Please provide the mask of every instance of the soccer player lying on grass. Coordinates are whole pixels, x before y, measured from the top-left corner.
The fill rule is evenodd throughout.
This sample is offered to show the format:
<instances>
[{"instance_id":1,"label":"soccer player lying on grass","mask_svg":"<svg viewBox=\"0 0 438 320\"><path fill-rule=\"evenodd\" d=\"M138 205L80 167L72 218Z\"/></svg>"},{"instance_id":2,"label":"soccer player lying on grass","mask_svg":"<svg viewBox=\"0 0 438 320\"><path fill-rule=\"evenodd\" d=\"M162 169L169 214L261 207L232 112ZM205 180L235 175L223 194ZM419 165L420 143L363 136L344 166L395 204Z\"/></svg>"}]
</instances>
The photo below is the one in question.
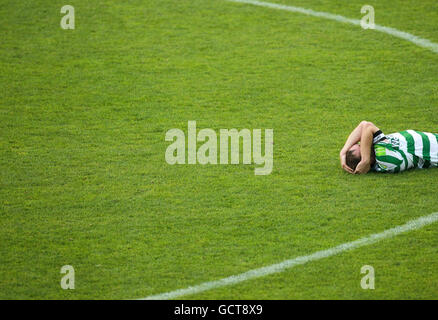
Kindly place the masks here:
<instances>
[{"instance_id":1,"label":"soccer player lying on grass","mask_svg":"<svg viewBox=\"0 0 438 320\"><path fill-rule=\"evenodd\" d=\"M395 173L412 168L426 168L438 166L438 134L409 130L386 135L371 122L362 121L351 133L340 153L340 159L342 168L346 171L353 174L363 174L370 171Z\"/></svg>"}]
</instances>

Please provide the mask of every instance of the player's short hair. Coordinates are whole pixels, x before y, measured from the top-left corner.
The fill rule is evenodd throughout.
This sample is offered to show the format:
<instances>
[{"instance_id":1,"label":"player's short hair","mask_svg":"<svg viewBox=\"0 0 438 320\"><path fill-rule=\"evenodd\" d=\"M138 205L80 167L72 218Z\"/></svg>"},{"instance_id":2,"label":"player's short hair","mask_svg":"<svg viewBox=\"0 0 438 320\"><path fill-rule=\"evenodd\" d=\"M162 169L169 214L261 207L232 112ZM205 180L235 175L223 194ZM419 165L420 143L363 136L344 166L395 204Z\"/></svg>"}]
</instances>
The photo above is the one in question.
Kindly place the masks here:
<instances>
[{"instance_id":1,"label":"player's short hair","mask_svg":"<svg viewBox=\"0 0 438 320\"><path fill-rule=\"evenodd\" d=\"M355 170L358 164L361 160L361 156L356 156L353 151L354 150L349 150L346 155L346 163L351 169Z\"/></svg>"}]
</instances>

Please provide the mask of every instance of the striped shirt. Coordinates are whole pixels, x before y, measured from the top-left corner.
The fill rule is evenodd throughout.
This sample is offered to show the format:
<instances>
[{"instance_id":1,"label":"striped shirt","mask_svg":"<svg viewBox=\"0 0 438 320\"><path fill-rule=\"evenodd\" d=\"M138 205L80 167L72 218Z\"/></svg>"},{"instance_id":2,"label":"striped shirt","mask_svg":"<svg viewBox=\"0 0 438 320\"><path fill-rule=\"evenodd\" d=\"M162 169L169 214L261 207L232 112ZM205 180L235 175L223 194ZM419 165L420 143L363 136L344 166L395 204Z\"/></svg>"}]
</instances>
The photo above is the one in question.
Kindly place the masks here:
<instances>
[{"instance_id":1,"label":"striped shirt","mask_svg":"<svg viewBox=\"0 0 438 320\"><path fill-rule=\"evenodd\" d=\"M395 173L413 168L426 168L438 166L438 134L409 130L399 132L387 135L385 135L379 130L374 134L373 141L373 145L376 161L372 169L378 172L386 172Z\"/></svg>"}]
</instances>

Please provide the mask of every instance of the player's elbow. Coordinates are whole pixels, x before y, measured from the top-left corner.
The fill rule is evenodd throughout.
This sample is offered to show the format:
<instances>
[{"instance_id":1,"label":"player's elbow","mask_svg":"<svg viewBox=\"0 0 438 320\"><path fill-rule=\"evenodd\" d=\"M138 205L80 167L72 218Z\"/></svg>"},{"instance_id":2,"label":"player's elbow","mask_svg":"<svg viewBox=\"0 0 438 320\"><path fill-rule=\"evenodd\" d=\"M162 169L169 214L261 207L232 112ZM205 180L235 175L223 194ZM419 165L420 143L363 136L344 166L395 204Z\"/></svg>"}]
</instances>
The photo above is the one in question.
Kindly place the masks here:
<instances>
[{"instance_id":1,"label":"player's elbow","mask_svg":"<svg viewBox=\"0 0 438 320\"><path fill-rule=\"evenodd\" d=\"M360 123L362 130L366 130L372 133L373 134L379 130L379 128L373 123L369 121L363 121Z\"/></svg>"},{"instance_id":2,"label":"player's elbow","mask_svg":"<svg viewBox=\"0 0 438 320\"><path fill-rule=\"evenodd\" d=\"M378 131L379 129L375 124L369 121L362 121L360 124L362 130L366 130L369 131L374 134L374 133Z\"/></svg>"},{"instance_id":3,"label":"player's elbow","mask_svg":"<svg viewBox=\"0 0 438 320\"><path fill-rule=\"evenodd\" d=\"M373 126L375 125L371 122L367 121L363 120L365 121L361 121L360 126L364 128L372 126Z\"/></svg>"}]
</instances>

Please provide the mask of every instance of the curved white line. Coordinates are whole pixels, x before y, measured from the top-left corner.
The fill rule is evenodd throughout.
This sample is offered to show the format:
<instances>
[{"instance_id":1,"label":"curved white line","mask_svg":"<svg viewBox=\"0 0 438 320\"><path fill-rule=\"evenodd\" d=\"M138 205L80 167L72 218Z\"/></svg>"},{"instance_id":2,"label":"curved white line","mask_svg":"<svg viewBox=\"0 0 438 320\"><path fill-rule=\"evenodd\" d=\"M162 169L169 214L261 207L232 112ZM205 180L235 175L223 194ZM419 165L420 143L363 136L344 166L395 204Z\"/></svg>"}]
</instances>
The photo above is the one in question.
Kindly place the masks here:
<instances>
[{"instance_id":1,"label":"curved white line","mask_svg":"<svg viewBox=\"0 0 438 320\"><path fill-rule=\"evenodd\" d=\"M240 274L214 281L207 282L194 286L165 293L149 296L139 300L157 300L174 299L185 295L196 294L209 290L222 287L273 274L282 272L295 266L304 264L308 262L318 260L339 254L343 252L376 243L382 240L393 237L399 234L415 230L431 224L438 221L438 212L410 221L403 225L392 228L379 233L375 234L325 250L319 251L306 256L302 256L287 260L279 263L256 269L251 270Z\"/></svg>"},{"instance_id":2,"label":"curved white line","mask_svg":"<svg viewBox=\"0 0 438 320\"><path fill-rule=\"evenodd\" d=\"M305 8L286 5L272 3L260 1L252 0L225 0L227 1L248 4L281 10L305 14L308 15L338 21L338 22L347 23L360 26L360 20L356 19L346 18L346 17L325 12L320 12ZM394 28L382 26L376 24L374 30L388 34L408 41L417 45L421 47L426 48L438 54L438 44L434 43L427 39L416 36L409 33L398 30Z\"/></svg>"}]
</instances>

